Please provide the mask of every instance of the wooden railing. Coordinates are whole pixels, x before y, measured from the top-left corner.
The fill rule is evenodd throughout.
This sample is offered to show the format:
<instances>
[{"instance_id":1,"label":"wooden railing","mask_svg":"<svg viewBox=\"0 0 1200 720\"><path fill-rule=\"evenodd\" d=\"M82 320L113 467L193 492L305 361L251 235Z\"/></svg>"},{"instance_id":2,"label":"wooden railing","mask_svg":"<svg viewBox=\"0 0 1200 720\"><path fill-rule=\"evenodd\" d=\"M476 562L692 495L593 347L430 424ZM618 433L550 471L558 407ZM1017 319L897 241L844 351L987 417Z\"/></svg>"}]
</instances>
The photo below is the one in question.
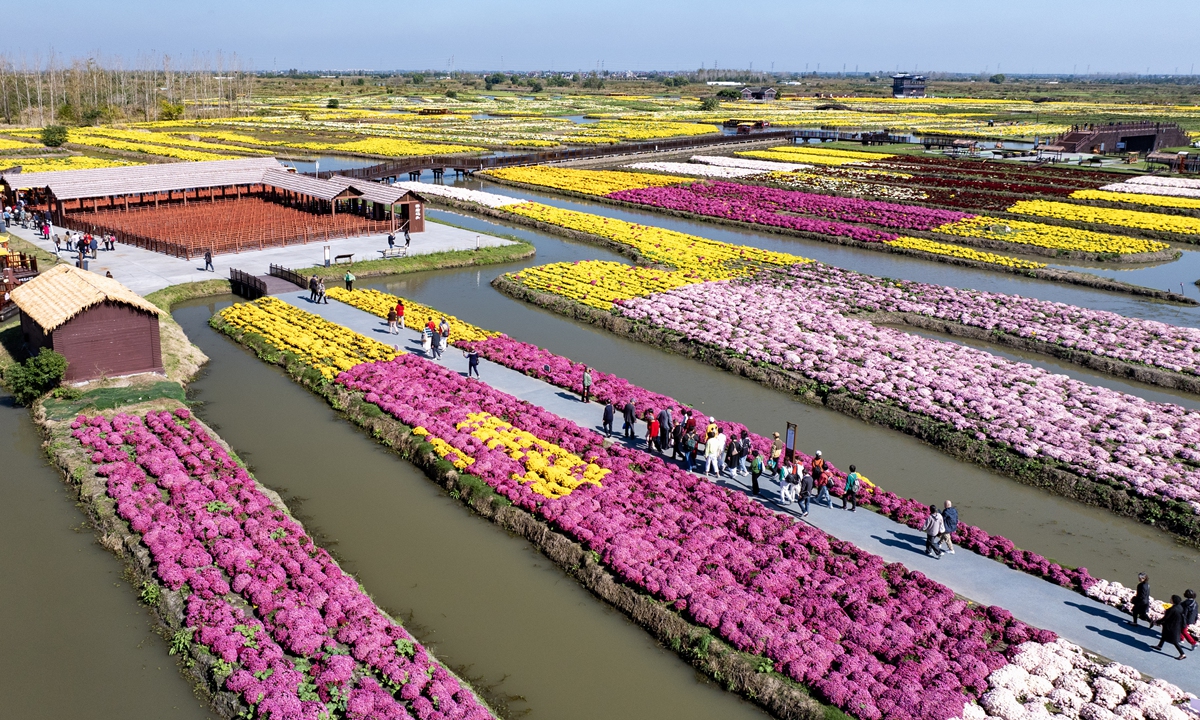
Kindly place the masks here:
<instances>
[{"instance_id":1,"label":"wooden railing","mask_svg":"<svg viewBox=\"0 0 1200 720\"><path fill-rule=\"evenodd\" d=\"M250 300L256 300L267 294L266 284L262 279L231 267L230 274L231 289L233 293Z\"/></svg>"},{"instance_id":2,"label":"wooden railing","mask_svg":"<svg viewBox=\"0 0 1200 720\"><path fill-rule=\"evenodd\" d=\"M269 265L269 275L286 280L302 288L308 289L308 282L306 278L300 274L288 268L273 264Z\"/></svg>"}]
</instances>

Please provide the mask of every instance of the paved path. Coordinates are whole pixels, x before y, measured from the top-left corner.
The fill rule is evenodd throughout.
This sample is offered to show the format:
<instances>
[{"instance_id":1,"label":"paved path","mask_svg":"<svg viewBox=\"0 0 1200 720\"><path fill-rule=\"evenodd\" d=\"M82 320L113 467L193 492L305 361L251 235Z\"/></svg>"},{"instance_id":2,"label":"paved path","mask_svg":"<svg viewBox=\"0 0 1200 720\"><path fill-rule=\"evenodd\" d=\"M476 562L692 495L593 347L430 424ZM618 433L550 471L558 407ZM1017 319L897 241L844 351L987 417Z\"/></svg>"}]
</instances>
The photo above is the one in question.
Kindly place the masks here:
<instances>
[{"instance_id":1,"label":"paved path","mask_svg":"<svg viewBox=\"0 0 1200 720\"><path fill-rule=\"evenodd\" d=\"M1066 639L1099 654L1174 683L1191 692L1200 694L1200 655L1180 663L1172 654L1152 650L1158 639L1158 632L1127 626L1126 617L1113 608L964 549L936 560L924 554L924 534L868 510L853 513L841 510L836 500L832 510L813 504L806 522L893 562L901 562L977 602L1004 607L1029 624L1054 631ZM480 359L481 379L495 388L539 406L588 428L601 432L602 405L581 403L578 395L488 361ZM394 344L407 351L421 353L419 334L410 330L391 337L384 320L341 302L318 305L309 302L305 291L277 296L282 300L375 339ZM777 485L764 483L762 502L775 511L798 517L796 506L784 507L778 501ZM465 375L468 364L462 352L452 347L443 355L442 364ZM748 493L749 480L724 478L718 482L727 487Z\"/></svg>"},{"instance_id":2,"label":"paved path","mask_svg":"<svg viewBox=\"0 0 1200 720\"><path fill-rule=\"evenodd\" d=\"M89 261L89 270L102 274L110 270L115 278L142 296L171 285L217 278L228 278L231 267L257 275L267 274L271 263L291 268L311 267L324 264L324 245L330 246L330 259L339 254L353 253L355 261L379 259L378 251L387 248L386 235L372 235L260 250L214 256L214 272L205 271L203 258L186 260L120 243L114 251L99 250L97 259ZM511 244L508 240L427 220L425 232L412 234L411 255L457 250L475 249L478 237L479 248ZM32 230L9 226L9 232L50 252L54 252L53 242L41 240ZM73 259L74 255L63 252L60 257ZM52 233L66 234L61 228L55 228Z\"/></svg>"}]
</instances>

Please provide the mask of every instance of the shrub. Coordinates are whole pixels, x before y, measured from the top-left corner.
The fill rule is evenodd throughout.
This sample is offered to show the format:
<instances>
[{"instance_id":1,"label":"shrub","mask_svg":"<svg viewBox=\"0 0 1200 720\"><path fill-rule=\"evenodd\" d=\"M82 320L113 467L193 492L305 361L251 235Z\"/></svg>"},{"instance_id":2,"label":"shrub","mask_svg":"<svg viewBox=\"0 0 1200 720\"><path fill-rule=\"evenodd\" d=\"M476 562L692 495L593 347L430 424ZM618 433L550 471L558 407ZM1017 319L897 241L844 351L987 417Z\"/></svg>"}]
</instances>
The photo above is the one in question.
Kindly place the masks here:
<instances>
[{"instance_id":1,"label":"shrub","mask_svg":"<svg viewBox=\"0 0 1200 720\"><path fill-rule=\"evenodd\" d=\"M327 102L326 107L330 109L335 109L339 107L339 99L329 99Z\"/></svg>"},{"instance_id":2,"label":"shrub","mask_svg":"<svg viewBox=\"0 0 1200 720\"><path fill-rule=\"evenodd\" d=\"M448 98L454 99L458 97L457 91L453 90L446 90L445 96Z\"/></svg>"},{"instance_id":3,"label":"shrub","mask_svg":"<svg viewBox=\"0 0 1200 720\"><path fill-rule=\"evenodd\" d=\"M68 141L68 131L66 127L61 125L50 125L42 129L41 135L41 139L44 145L48 147L59 147Z\"/></svg>"},{"instance_id":4,"label":"shrub","mask_svg":"<svg viewBox=\"0 0 1200 720\"><path fill-rule=\"evenodd\" d=\"M159 119L163 121L169 121L178 120L182 118L184 114L184 105L181 103L172 103L166 99L160 97L159 102Z\"/></svg>"},{"instance_id":5,"label":"shrub","mask_svg":"<svg viewBox=\"0 0 1200 720\"><path fill-rule=\"evenodd\" d=\"M531 91L535 93L539 93L543 91L544 87L542 83L536 80L531 83L530 87Z\"/></svg>"},{"instance_id":6,"label":"shrub","mask_svg":"<svg viewBox=\"0 0 1200 720\"><path fill-rule=\"evenodd\" d=\"M731 88L725 88L717 92L717 98L736 101L742 98L741 92Z\"/></svg>"},{"instance_id":7,"label":"shrub","mask_svg":"<svg viewBox=\"0 0 1200 720\"><path fill-rule=\"evenodd\" d=\"M989 78L989 82L996 84L1001 84L1005 81L1006 77L1004 74L994 74Z\"/></svg>"},{"instance_id":8,"label":"shrub","mask_svg":"<svg viewBox=\"0 0 1200 720\"><path fill-rule=\"evenodd\" d=\"M4 371L4 381L18 403L29 406L42 395L60 384L65 374L67 362L64 356L47 348L42 348L39 354L26 360L20 364L13 365Z\"/></svg>"},{"instance_id":9,"label":"shrub","mask_svg":"<svg viewBox=\"0 0 1200 720\"><path fill-rule=\"evenodd\" d=\"M720 100L714 96L702 98L700 109L704 111L714 111L719 109L720 105Z\"/></svg>"}]
</instances>

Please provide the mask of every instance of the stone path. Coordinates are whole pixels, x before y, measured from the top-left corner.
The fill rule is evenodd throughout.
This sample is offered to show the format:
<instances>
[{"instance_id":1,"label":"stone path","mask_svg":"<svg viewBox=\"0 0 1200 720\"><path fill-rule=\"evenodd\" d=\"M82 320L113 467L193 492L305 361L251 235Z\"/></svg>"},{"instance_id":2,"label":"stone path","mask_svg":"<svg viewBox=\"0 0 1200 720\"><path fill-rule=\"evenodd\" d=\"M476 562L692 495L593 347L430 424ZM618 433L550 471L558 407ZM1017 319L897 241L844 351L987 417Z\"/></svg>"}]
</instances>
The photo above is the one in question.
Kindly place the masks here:
<instances>
[{"instance_id":1,"label":"stone path","mask_svg":"<svg viewBox=\"0 0 1200 720\"><path fill-rule=\"evenodd\" d=\"M371 235L320 242L219 255L213 257L214 271L205 271L203 258L185 260L118 242L115 251L98 250L98 259L89 260L89 270L102 275L109 270L116 279L142 296L172 285L216 278L228 278L231 267L257 275L267 274L271 263L295 269L320 265L324 263L324 246L329 245L331 263L335 255L353 253L355 261L380 259L379 251L387 248L386 235ZM487 247L511 244L512 241L427 220L425 232L413 234L409 252L413 255L477 248ZM54 252L53 242L40 239L33 230L9 226L9 232L50 252ZM74 255L63 251L60 256L73 261ZM52 233L66 234L64 229L53 228ZM398 245L404 241L400 235Z\"/></svg>"},{"instance_id":2,"label":"stone path","mask_svg":"<svg viewBox=\"0 0 1200 720\"><path fill-rule=\"evenodd\" d=\"M1127 617L1113 608L964 549L936 560L924 554L924 534L865 509L853 513L841 510L836 500L832 509L812 504L806 522L892 562L900 562L953 589L956 593L980 603L1002 606L1029 624L1054 631L1066 639L1103 656L1127 664L1153 676L1162 678L1200 695L1200 656L1179 662L1168 644L1170 654L1152 649L1158 641L1158 631L1128 626ZM601 433L602 405L581 403L578 395L488 361L480 359L481 379L496 388ZM399 346L403 350L421 354L419 334L411 330L392 337L383 319L340 302L318 305L309 302L305 291L277 296L282 300L375 339ZM765 482L760 501L773 510L799 518L797 506L780 505L776 484ZM465 376L468 364L461 351L450 347L440 362ZM722 478L719 484L748 494L749 480Z\"/></svg>"}]
</instances>

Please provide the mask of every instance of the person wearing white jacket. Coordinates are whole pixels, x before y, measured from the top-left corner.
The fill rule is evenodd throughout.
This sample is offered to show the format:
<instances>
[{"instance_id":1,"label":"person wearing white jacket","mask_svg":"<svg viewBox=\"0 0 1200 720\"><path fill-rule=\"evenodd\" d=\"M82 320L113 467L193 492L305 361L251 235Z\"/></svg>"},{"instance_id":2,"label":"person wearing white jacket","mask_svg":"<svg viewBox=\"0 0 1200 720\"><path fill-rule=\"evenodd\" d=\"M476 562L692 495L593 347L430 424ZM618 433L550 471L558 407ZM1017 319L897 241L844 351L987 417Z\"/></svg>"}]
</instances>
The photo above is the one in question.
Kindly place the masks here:
<instances>
[{"instance_id":1,"label":"person wearing white jacket","mask_svg":"<svg viewBox=\"0 0 1200 720\"><path fill-rule=\"evenodd\" d=\"M939 560L943 553L937 545L937 540L940 534L944 533L944 522L941 513L937 510L936 506L931 505L929 509L930 514L924 524L923 529L926 535L926 547L925 554L933 556Z\"/></svg>"}]
</instances>

